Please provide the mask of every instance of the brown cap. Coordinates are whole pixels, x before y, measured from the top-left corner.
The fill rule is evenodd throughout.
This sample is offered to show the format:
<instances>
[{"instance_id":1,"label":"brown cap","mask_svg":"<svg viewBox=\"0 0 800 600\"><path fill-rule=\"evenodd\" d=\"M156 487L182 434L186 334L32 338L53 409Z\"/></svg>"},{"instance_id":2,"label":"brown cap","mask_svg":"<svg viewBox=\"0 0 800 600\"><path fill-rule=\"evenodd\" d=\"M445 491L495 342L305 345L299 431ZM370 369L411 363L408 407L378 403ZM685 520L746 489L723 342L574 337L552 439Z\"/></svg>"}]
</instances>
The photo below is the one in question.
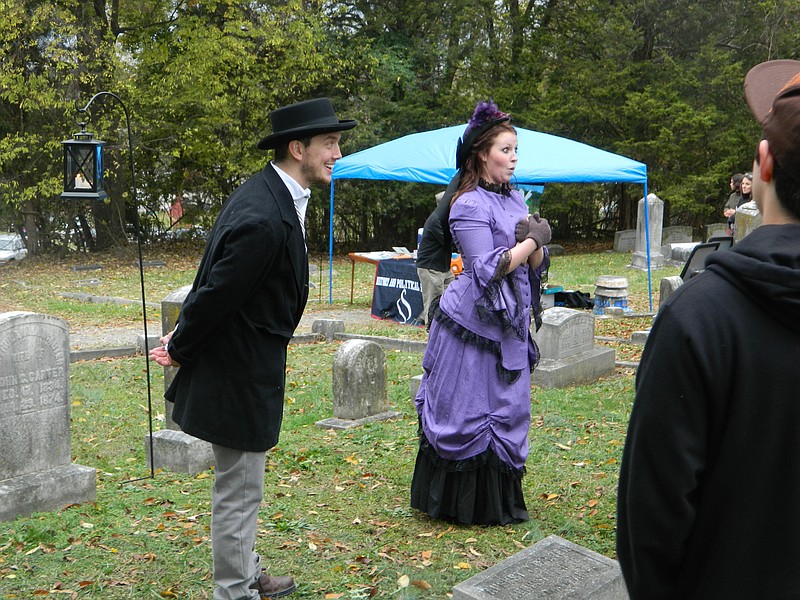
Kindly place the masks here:
<instances>
[{"instance_id":1,"label":"brown cap","mask_svg":"<svg viewBox=\"0 0 800 600\"><path fill-rule=\"evenodd\" d=\"M800 174L800 61L790 60L776 60L758 64L747 73L745 80L745 95L752 112L762 127L764 137L769 143L772 154L776 161L795 178Z\"/></svg>"}]
</instances>

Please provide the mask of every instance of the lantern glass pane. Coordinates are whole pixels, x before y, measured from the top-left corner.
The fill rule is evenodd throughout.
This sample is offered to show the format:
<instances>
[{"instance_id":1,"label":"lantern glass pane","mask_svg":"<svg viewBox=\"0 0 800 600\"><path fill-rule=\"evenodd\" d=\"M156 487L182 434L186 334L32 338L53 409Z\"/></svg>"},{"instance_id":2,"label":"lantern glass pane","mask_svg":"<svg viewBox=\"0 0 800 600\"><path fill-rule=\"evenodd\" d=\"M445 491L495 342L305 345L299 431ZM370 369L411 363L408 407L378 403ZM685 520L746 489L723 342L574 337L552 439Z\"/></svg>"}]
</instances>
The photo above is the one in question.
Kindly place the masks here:
<instances>
[{"instance_id":1,"label":"lantern glass pane","mask_svg":"<svg viewBox=\"0 0 800 600\"><path fill-rule=\"evenodd\" d=\"M65 190L70 191L97 191L95 172L95 146L84 144L65 144Z\"/></svg>"}]
</instances>

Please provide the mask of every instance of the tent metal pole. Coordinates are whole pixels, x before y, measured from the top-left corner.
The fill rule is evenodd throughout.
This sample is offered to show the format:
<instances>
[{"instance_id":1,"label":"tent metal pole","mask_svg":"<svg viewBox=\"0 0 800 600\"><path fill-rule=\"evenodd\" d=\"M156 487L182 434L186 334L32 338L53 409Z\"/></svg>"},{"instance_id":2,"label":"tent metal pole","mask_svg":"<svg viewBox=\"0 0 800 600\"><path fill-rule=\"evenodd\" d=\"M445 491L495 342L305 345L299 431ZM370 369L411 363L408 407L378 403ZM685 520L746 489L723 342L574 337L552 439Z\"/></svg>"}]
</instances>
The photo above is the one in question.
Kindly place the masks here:
<instances>
[{"instance_id":1,"label":"tent metal pole","mask_svg":"<svg viewBox=\"0 0 800 600\"><path fill-rule=\"evenodd\" d=\"M334 222L333 218L334 212L334 181L332 178L330 188L330 203L329 226L329 304L332 304L332 293L333 285L332 287L333 269L333 247L334 237L333 233L334 227Z\"/></svg>"},{"instance_id":2,"label":"tent metal pole","mask_svg":"<svg viewBox=\"0 0 800 600\"><path fill-rule=\"evenodd\" d=\"M652 287L651 272L651 257L650 246L649 223L648 191L647 181L644 181L644 215L645 227L646 247L647 269L648 290L649 308L651 313L653 310Z\"/></svg>"}]
</instances>

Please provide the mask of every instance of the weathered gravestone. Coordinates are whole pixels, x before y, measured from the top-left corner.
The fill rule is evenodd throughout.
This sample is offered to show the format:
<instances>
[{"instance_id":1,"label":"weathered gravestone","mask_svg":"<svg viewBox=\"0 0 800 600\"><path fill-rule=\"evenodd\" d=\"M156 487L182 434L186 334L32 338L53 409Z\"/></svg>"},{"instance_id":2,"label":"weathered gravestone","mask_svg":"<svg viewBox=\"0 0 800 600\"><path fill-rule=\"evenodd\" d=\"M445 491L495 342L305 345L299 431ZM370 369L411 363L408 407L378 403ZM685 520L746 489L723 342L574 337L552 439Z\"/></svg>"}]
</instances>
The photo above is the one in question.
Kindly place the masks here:
<instances>
[{"instance_id":1,"label":"weathered gravestone","mask_svg":"<svg viewBox=\"0 0 800 600\"><path fill-rule=\"evenodd\" d=\"M636 229L630 229L628 230L620 230L615 232L613 250L618 253L633 252L636 247Z\"/></svg>"},{"instance_id":2,"label":"weathered gravestone","mask_svg":"<svg viewBox=\"0 0 800 600\"><path fill-rule=\"evenodd\" d=\"M0 314L0 521L7 521L36 512L56 510L70 504L94 501L96 494L95 469L71 463L69 369L69 340L67 322L54 317L26 312L8 312Z\"/></svg>"},{"instance_id":3,"label":"weathered gravestone","mask_svg":"<svg viewBox=\"0 0 800 600\"><path fill-rule=\"evenodd\" d=\"M345 333L345 326L344 321L335 319L315 319L312 324L312 332L323 336L327 342L334 342L337 333Z\"/></svg>"},{"instance_id":4,"label":"weathered gravestone","mask_svg":"<svg viewBox=\"0 0 800 600\"><path fill-rule=\"evenodd\" d=\"M664 202L652 193L647 195L647 223L645 223L645 198L640 199L638 206L636 247L632 257L632 267L645 270L648 268L647 249L649 240L650 258L649 265L653 267L663 266L665 259L661 252Z\"/></svg>"},{"instance_id":5,"label":"weathered gravestone","mask_svg":"<svg viewBox=\"0 0 800 600\"><path fill-rule=\"evenodd\" d=\"M760 213L754 200L743 204L736 209L734 233L734 244L740 241L750 233L761 225L762 221Z\"/></svg>"},{"instance_id":6,"label":"weathered gravestone","mask_svg":"<svg viewBox=\"0 0 800 600\"><path fill-rule=\"evenodd\" d=\"M594 345L594 317L591 313L560 307L555 307L544 311L542 326L538 332L532 333L540 351L540 360L532 375L532 383L544 388L559 388L590 383L614 371L615 365L615 353L613 349Z\"/></svg>"},{"instance_id":7,"label":"weathered gravestone","mask_svg":"<svg viewBox=\"0 0 800 600\"><path fill-rule=\"evenodd\" d=\"M335 357L332 376L333 406L334 417L316 422L318 426L331 429L345 429L361 425L368 422L399 417L401 413L390 410L387 394L386 363L384 351L377 343L365 340L351 339L342 344Z\"/></svg>"},{"instance_id":8,"label":"weathered gravestone","mask_svg":"<svg viewBox=\"0 0 800 600\"><path fill-rule=\"evenodd\" d=\"M181 431L179 426L172 420L173 403L165 400L165 422L166 428L146 436L146 450L148 466L152 465L156 468L162 468L178 473L185 473L193 475L206 470L215 463L211 444ZM162 330L164 334L172 331L178 320L183 302L191 289L191 285L187 285L171 293L162 300ZM165 392L174 379L178 369L173 367L164 367L164 386ZM151 443L152 445L152 461L151 458Z\"/></svg>"},{"instance_id":9,"label":"weathered gravestone","mask_svg":"<svg viewBox=\"0 0 800 600\"><path fill-rule=\"evenodd\" d=\"M423 375L419 374L412 377L409 382L410 394L411 401L412 405L415 405L416 400L415 400L420 387Z\"/></svg>"},{"instance_id":10,"label":"weathered gravestone","mask_svg":"<svg viewBox=\"0 0 800 600\"><path fill-rule=\"evenodd\" d=\"M663 277L660 282L659 299L659 309L664 306L665 303L669 298L683 283L683 279L679 276Z\"/></svg>"},{"instance_id":11,"label":"weathered gravestone","mask_svg":"<svg viewBox=\"0 0 800 600\"><path fill-rule=\"evenodd\" d=\"M454 586L452 600L563 600L567 599L616 600L627 600L628 596L618 563L613 560L556 536L550 536L462 583Z\"/></svg>"},{"instance_id":12,"label":"weathered gravestone","mask_svg":"<svg viewBox=\"0 0 800 600\"><path fill-rule=\"evenodd\" d=\"M713 223L705 225L705 239L707 240L715 236L727 236L727 223L721 222L723 223Z\"/></svg>"},{"instance_id":13,"label":"weathered gravestone","mask_svg":"<svg viewBox=\"0 0 800 600\"><path fill-rule=\"evenodd\" d=\"M691 226L668 226L662 228L662 245L666 246L667 245L677 243L684 243L693 242L692 238L693 234Z\"/></svg>"}]
</instances>

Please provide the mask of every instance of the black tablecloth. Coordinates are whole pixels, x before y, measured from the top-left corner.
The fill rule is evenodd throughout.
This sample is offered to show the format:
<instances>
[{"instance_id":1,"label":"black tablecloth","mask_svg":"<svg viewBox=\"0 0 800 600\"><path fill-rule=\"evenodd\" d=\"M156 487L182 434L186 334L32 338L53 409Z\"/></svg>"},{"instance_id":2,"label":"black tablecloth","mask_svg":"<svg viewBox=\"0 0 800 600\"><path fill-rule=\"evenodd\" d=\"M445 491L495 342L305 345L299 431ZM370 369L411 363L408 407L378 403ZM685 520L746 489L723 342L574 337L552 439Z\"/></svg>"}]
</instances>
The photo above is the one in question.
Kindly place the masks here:
<instances>
[{"instance_id":1,"label":"black tablecloth","mask_svg":"<svg viewBox=\"0 0 800 600\"><path fill-rule=\"evenodd\" d=\"M418 319L423 309L423 302L420 284L417 276L415 259L392 259L380 260L377 264L371 311L373 316L383 319L390 319L401 323L421 326L422 322Z\"/></svg>"}]
</instances>

